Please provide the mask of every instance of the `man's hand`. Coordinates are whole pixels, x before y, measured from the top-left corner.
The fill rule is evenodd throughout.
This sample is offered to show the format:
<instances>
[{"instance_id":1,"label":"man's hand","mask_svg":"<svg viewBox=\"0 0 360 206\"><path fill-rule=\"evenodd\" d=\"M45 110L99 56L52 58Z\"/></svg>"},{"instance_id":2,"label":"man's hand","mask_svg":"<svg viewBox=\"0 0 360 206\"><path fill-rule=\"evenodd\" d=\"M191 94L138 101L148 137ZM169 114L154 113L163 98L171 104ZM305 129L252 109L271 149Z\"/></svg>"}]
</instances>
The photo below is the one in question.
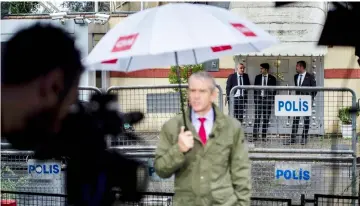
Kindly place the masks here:
<instances>
[{"instance_id":1,"label":"man's hand","mask_svg":"<svg viewBox=\"0 0 360 206\"><path fill-rule=\"evenodd\" d=\"M181 128L180 134L178 136L178 144L181 152L184 152L182 153L189 151L192 147L193 149L194 143L194 139L192 134L191 131L184 131L185 127L183 125Z\"/></svg>"}]
</instances>

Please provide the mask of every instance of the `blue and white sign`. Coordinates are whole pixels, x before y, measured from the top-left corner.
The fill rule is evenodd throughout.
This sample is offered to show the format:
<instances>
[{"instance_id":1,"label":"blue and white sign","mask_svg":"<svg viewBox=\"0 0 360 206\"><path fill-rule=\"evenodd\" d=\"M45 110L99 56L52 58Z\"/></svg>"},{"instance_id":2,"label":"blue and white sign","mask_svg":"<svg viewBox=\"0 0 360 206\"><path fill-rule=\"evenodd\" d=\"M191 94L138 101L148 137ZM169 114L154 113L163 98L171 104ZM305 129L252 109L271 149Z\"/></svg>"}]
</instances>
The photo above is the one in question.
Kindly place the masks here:
<instances>
[{"instance_id":1,"label":"blue and white sign","mask_svg":"<svg viewBox=\"0 0 360 206\"><path fill-rule=\"evenodd\" d=\"M275 98L275 116L311 116L312 108L312 99L311 95L276 95Z\"/></svg>"},{"instance_id":2,"label":"blue and white sign","mask_svg":"<svg viewBox=\"0 0 360 206\"><path fill-rule=\"evenodd\" d=\"M42 161L33 159L29 159L27 162L27 166L28 170L27 171L30 176L37 179L56 179L60 178L61 172L61 164L60 162L48 161Z\"/></svg>"},{"instance_id":3,"label":"blue and white sign","mask_svg":"<svg viewBox=\"0 0 360 206\"><path fill-rule=\"evenodd\" d=\"M285 185L296 185L307 184L311 182L312 173L311 172L311 165L307 164L290 164L276 163L274 177L275 175L275 180L278 184Z\"/></svg>"}]
</instances>

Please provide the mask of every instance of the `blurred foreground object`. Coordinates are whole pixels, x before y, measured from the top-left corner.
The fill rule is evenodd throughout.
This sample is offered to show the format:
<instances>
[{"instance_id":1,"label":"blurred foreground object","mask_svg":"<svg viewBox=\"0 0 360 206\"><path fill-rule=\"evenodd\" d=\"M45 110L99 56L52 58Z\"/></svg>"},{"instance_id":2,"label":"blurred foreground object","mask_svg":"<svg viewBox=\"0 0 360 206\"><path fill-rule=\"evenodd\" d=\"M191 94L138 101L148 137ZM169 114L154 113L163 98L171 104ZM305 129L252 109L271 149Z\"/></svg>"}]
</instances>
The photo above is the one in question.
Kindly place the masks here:
<instances>
[{"instance_id":1,"label":"blurred foreground object","mask_svg":"<svg viewBox=\"0 0 360 206\"><path fill-rule=\"evenodd\" d=\"M331 2L333 9L329 9L323 30L320 37L318 44L320 45L335 46L351 46L355 47L355 55L360 57L360 32L357 26L360 19L360 2ZM274 7L281 7L296 2L276 2ZM358 63L360 66L360 59L358 59Z\"/></svg>"},{"instance_id":2,"label":"blurred foreground object","mask_svg":"<svg viewBox=\"0 0 360 206\"><path fill-rule=\"evenodd\" d=\"M146 176L141 181L137 179L139 170L145 170L145 166L138 162L127 158L116 151L108 150L105 138L109 135L117 136L123 133L131 138L138 138L126 132L123 126L125 122L136 123L144 117L142 113L134 113L120 114L117 110L117 101L116 96L104 94L94 94L89 103L78 103L78 87L81 74L84 70L79 51L76 47L73 37L64 30L50 24L37 23L21 29L7 41L1 56L1 127L2 137L10 143L13 149L31 151L35 152L34 158L39 160L58 159L66 163L66 187L69 205L111 205L115 199L114 191L120 191L120 200L127 201L140 201L141 197L139 191L146 186Z\"/></svg>"},{"instance_id":3,"label":"blurred foreground object","mask_svg":"<svg viewBox=\"0 0 360 206\"><path fill-rule=\"evenodd\" d=\"M172 3L141 11L131 15L119 23L106 34L96 45L84 60L89 69L110 70L128 72L150 68L177 66L178 89L181 93L180 69L179 66L184 65L198 64L225 56L234 55L244 52L257 52L277 44L278 40L263 29L252 22L228 10L214 6L184 3ZM183 96L184 95L180 95L180 99L181 111L183 115L185 130L187 130ZM103 64L109 64L114 66L108 67Z\"/></svg>"}]
</instances>

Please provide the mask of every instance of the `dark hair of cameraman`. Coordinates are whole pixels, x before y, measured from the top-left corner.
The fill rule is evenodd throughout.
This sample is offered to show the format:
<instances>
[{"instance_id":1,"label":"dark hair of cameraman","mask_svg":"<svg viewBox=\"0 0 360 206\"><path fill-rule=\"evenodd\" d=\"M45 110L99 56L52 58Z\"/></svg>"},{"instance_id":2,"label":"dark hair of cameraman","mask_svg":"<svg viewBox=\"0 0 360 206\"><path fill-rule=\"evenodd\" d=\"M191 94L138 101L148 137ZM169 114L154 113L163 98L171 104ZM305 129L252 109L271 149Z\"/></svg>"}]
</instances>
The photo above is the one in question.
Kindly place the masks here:
<instances>
[{"instance_id":1,"label":"dark hair of cameraman","mask_svg":"<svg viewBox=\"0 0 360 206\"><path fill-rule=\"evenodd\" d=\"M7 42L2 50L1 59L1 79L2 129L2 137L15 138L26 140L24 136L54 134L59 131L62 119L67 115L70 105L77 101L79 79L81 74L84 70L81 60L80 53L76 47L73 38L62 29L46 24L36 24L19 31ZM27 147L31 142L25 141L22 146Z\"/></svg>"}]
</instances>

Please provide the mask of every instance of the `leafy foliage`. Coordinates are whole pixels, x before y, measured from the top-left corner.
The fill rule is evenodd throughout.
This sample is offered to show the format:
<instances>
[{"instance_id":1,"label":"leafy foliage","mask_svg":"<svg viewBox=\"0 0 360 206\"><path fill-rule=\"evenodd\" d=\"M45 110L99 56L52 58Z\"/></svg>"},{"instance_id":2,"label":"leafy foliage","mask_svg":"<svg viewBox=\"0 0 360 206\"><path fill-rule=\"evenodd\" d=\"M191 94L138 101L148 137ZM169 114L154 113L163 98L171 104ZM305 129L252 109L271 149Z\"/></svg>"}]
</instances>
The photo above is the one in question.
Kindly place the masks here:
<instances>
[{"instance_id":1,"label":"leafy foliage","mask_svg":"<svg viewBox=\"0 0 360 206\"><path fill-rule=\"evenodd\" d=\"M28 184L28 178L26 177L22 177L18 178L16 174L11 170L9 166L3 166L1 169L1 190L14 191L18 188L16 187L25 186ZM7 196L8 199L15 198L13 194L9 195L11 196Z\"/></svg>"},{"instance_id":2,"label":"leafy foliage","mask_svg":"<svg viewBox=\"0 0 360 206\"><path fill-rule=\"evenodd\" d=\"M65 8L68 8L70 12L94 12L95 10L95 2L91 1L66 1L62 3L61 6ZM110 2L98 2L98 11L101 12L109 12L110 10Z\"/></svg>"},{"instance_id":3,"label":"leafy foliage","mask_svg":"<svg viewBox=\"0 0 360 206\"><path fill-rule=\"evenodd\" d=\"M25 2L11 1L3 1L5 2L1 2L1 18L8 14L12 14L29 13L36 12L37 10L40 6L39 2L31 2L23 1Z\"/></svg>"},{"instance_id":4,"label":"leafy foliage","mask_svg":"<svg viewBox=\"0 0 360 206\"><path fill-rule=\"evenodd\" d=\"M341 122L345 125L347 125L352 124L352 120L350 111L351 107L347 107L339 109L338 114L338 116ZM360 116L359 115L359 112L357 110L356 117Z\"/></svg>"},{"instance_id":5,"label":"leafy foliage","mask_svg":"<svg viewBox=\"0 0 360 206\"><path fill-rule=\"evenodd\" d=\"M199 71L203 71L204 69L204 68L203 64L199 64L195 65L186 65L182 67L178 68L180 69L180 79L179 79L177 75L177 68L179 67L173 66L170 69L169 76L168 76L170 84L178 84L180 80L181 84L188 84L188 79L192 73L195 73ZM187 94L186 89L183 89L180 91L183 98L183 103L188 102L187 98ZM173 89L177 92L179 92L179 89L177 88Z\"/></svg>"}]
</instances>

